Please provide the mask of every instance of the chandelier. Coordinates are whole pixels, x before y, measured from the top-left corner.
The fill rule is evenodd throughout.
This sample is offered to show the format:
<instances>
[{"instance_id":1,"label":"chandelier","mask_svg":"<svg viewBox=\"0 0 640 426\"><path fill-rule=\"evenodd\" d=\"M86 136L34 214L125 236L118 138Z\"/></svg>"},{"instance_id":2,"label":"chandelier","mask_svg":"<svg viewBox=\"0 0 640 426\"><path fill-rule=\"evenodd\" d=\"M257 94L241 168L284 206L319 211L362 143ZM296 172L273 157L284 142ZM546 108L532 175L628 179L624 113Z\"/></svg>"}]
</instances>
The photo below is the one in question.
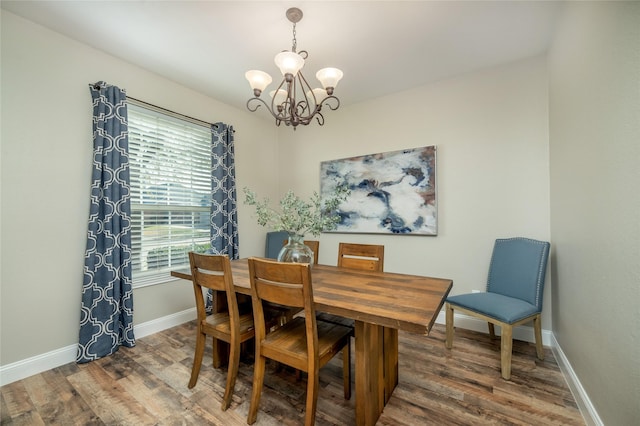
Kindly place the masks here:
<instances>
[{"instance_id":1,"label":"chandelier","mask_svg":"<svg viewBox=\"0 0 640 426\"><path fill-rule=\"evenodd\" d=\"M324 124L324 117L321 112L322 106L325 105L332 110L338 110L340 103L339 99L332 94L338 82L343 77L343 72L336 68L323 68L316 73L316 77L320 82L323 88L312 88L301 72L308 54L306 51L297 52L296 29L296 23L302 19L303 13L299 8L291 8L286 11L286 17L293 25L292 51L283 51L275 56L275 62L284 77L277 89L270 92L271 99L269 103L260 98L261 94L272 81L271 77L268 73L257 70L246 71L246 75L255 96L247 101L247 108L253 113L263 104L275 119L277 127L282 123L295 129L299 124L308 125L315 117L320 126Z\"/></svg>"}]
</instances>

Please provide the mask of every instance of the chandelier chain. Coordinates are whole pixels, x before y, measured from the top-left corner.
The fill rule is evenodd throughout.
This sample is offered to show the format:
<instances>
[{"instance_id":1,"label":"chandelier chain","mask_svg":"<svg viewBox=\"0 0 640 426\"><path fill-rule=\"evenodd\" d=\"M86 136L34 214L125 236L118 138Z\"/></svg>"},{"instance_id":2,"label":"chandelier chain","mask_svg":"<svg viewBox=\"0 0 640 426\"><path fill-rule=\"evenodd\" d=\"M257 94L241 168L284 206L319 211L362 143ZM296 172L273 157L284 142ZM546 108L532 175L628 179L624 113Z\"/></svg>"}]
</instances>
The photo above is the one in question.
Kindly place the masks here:
<instances>
[{"instance_id":1,"label":"chandelier chain","mask_svg":"<svg viewBox=\"0 0 640 426\"><path fill-rule=\"evenodd\" d=\"M292 48L292 52L295 53L296 53L297 48L296 31L296 24L294 21L293 25L292 34L293 32Z\"/></svg>"}]
</instances>

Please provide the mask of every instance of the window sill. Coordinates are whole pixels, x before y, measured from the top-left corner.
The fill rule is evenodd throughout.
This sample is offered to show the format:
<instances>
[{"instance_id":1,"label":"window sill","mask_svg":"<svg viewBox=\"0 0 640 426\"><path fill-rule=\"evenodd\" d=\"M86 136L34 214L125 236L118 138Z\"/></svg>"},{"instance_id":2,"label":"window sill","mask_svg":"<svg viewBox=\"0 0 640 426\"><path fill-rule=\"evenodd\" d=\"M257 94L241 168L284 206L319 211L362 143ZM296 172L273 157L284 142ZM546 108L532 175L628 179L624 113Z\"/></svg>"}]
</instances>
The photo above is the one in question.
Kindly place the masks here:
<instances>
[{"instance_id":1,"label":"window sill","mask_svg":"<svg viewBox=\"0 0 640 426\"><path fill-rule=\"evenodd\" d=\"M165 275L155 277L139 280L133 283L132 286L133 289L137 289L154 286L176 281L180 280L183 278L174 277L169 274Z\"/></svg>"}]
</instances>

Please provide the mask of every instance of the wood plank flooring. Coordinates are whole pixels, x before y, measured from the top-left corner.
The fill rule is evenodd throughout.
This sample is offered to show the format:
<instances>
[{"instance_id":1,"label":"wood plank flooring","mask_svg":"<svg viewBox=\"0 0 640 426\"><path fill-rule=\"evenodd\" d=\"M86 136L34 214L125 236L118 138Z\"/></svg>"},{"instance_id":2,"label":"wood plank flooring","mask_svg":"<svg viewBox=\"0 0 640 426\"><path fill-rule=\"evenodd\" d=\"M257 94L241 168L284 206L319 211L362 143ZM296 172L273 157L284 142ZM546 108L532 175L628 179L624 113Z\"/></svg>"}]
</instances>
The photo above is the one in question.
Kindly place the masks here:
<instances>
[{"instance_id":1,"label":"wood plank flooring","mask_svg":"<svg viewBox=\"0 0 640 426\"><path fill-rule=\"evenodd\" d=\"M1 425L245 425L251 391L252 365L242 361L232 403L226 413L219 410L226 379L226 369L211 368L211 343L210 339L197 386L191 390L187 388L195 342L195 322L190 322L138 340L136 348L121 348L115 355L87 364L68 364L1 387ZM399 382L377 425L585 425L584 421L550 350L545 347L545 361L538 361L535 355L535 346L526 342L513 341L512 381L506 381L500 378L499 340L493 341L487 335L457 328L453 350L447 351L444 346L444 326L436 325L428 337L399 332ZM305 380L297 381L294 372L285 368L277 371L273 364L268 364L257 425L298 425L303 423L305 404ZM355 421L355 396L348 401L343 398L341 361L338 357L321 370L316 425L352 425Z\"/></svg>"}]
</instances>

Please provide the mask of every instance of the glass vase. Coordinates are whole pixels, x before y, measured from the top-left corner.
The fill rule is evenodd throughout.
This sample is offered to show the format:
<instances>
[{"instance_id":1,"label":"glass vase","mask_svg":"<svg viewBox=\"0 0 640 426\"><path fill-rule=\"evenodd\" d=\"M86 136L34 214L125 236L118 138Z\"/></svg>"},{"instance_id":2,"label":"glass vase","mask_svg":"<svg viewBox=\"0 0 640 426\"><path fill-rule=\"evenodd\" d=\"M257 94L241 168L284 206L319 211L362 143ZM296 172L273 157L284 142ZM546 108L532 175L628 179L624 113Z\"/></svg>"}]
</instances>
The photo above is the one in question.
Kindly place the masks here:
<instances>
[{"instance_id":1,"label":"glass vase","mask_svg":"<svg viewBox=\"0 0 640 426\"><path fill-rule=\"evenodd\" d=\"M303 240L304 236L290 233L288 237L288 242L283 247L279 253L277 259L278 261L285 262L306 263L313 264L314 254L312 250L306 245L305 245Z\"/></svg>"}]
</instances>

